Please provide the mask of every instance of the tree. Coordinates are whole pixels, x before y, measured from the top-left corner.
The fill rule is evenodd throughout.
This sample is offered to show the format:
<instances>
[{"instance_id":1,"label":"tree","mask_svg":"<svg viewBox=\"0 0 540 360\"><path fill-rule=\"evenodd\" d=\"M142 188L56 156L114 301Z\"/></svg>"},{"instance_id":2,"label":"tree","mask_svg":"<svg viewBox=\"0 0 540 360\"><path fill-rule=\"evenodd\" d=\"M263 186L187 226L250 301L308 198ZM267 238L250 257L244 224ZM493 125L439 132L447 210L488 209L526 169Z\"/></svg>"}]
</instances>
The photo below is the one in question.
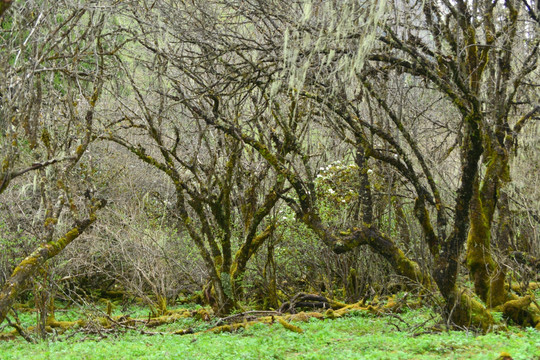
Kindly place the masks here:
<instances>
[{"instance_id":1,"label":"tree","mask_svg":"<svg viewBox=\"0 0 540 360\"><path fill-rule=\"evenodd\" d=\"M198 87L196 100L183 92L182 84L174 88L177 95L196 117L257 150L278 175L285 178L296 193L295 197L283 197L304 223L337 252L344 252L361 245L367 245L387 259L397 273L439 291L445 302L443 314L452 324L488 329L493 321L488 310L463 290L458 282L462 255L467 252L467 264L475 284L475 291L489 308L517 299L505 289L505 273L493 262L490 244L490 234L500 189L508 180L511 150L518 134L539 109L536 105L521 100L534 80L538 59L538 29L532 4L509 1L503 3L457 1L443 3L426 2L420 7L399 2L390 5L396 17L389 17L385 25L376 30L378 7L369 5L339 4L352 15L341 28L331 21L339 9L326 8L317 2L259 7L254 4L235 5L218 3L208 12L193 7L183 11L203 24L213 21L217 24L210 32L195 26L177 12L171 12L193 30L176 33L180 43L195 44L209 61L195 61L177 66L178 73L186 72ZM362 211L357 226L336 233L322 221L314 188L314 171L306 132L315 131L314 121L333 129L353 149L363 185L358 191ZM423 87L426 93L439 96L446 107L456 116L446 128L456 146L446 148L449 155L456 149L461 168L453 174L459 180L452 192L443 193L430 156L430 147L414 138L415 124L410 115L398 112L385 85L392 76L410 80L414 87ZM414 195L414 213L434 266L426 273L398 247L395 239L383 233L373 217L372 182L368 174L373 161L384 163L396 172ZM230 89L243 92L248 100L234 118L221 110ZM227 10L236 21L224 23L211 17ZM285 108L293 115L283 122L273 114ZM202 80L203 67L220 76ZM329 27L341 42L330 42ZM368 46L376 33L378 37L374 50ZM286 157L279 153L283 146L290 147ZM356 28L360 23L376 25ZM524 115L512 115L524 110Z\"/></svg>"},{"instance_id":2,"label":"tree","mask_svg":"<svg viewBox=\"0 0 540 360\"><path fill-rule=\"evenodd\" d=\"M412 22L405 30L397 24L387 26L387 35L380 40L396 52L389 55L383 48L369 58L429 82L450 102L459 113L461 120L457 125L460 130L457 136L462 166L460 184L455 199L452 228L449 234L445 235L446 207L437 194L441 193L430 174L423 169L424 175L431 188L437 217L436 236L427 220L427 209L417 203L416 212L436 261L433 276L447 304L447 316L462 325L472 315L459 303L468 301L461 296L457 284L460 258L466 242L466 260L477 293L490 309L516 298L505 289L505 271L495 263L492 256L490 236L499 194L510 180L510 159L519 134L527 123L540 109L537 104L523 101L535 76L538 63L538 24L533 22L530 6L511 1L500 4L489 2L469 2L459 1L455 4L428 2L419 10L424 14L412 21L420 21L416 28ZM399 129L402 125L387 99L381 97L365 78L366 87ZM416 153L414 140L404 133L404 137L420 162L425 163Z\"/></svg>"},{"instance_id":3,"label":"tree","mask_svg":"<svg viewBox=\"0 0 540 360\"><path fill-rule=\"evenodd\" d=\"M154 24L161 24L157 17L162 10L158 4L155 8L157 15L135 6L133 15L138 21L137 46L132 54L123 53L117 57L117 64L123 71L125 82L121 86L132 94L132 102L118 101L120 119L105 125L109 133L105 138L118 144L130 151L142 161L165 174L170 179L175 197L170 200L169 217L173 218L180 235L190 237L204 262L209 282L205 290L206 298L218 314L227 314L239 306L238 302L242 297L242 280L248 263L274 231L276 224L269 215L280 196L288 190L284 186L284 179L277 178L269 172L269 166L260 164L259 155L248 149L240 142L210 127L198 118L196 107L189 102L197 103L197 81L210 81L220 74L206 73L179 73L178 69L189 68L194 61L206 61L208 66L215 61L205 53L204 46L194 43L190 45L190 53L175 50L172 44L174 34L155 32ZM228 97L225 111L232 116L241 109L244 100L233 92ZM168 194L161 194L161 198L168 198ZM177 92L182 92L182 98L178 97Z\"/></svg>"},{"instance_id":4,"label":"tree","mask_svg":"<svg viewBox=\"0 0 540 360\"><path fill-rule=\"evenodd\" d=\"M169 182L155 191L178 235L191 239L203 261L208 283L203 292L217 314L224 315L240 307L247 265L278 226L272 210L283 203L327 246L339 255L365 245L386 260L396 274L429 290L441 304L440 311L449 324L488 330L493 323L492 309L500 310L519 324L539 326L540 316L530 296L518 297L506 280L505 255L513 250L509 220L513 216L510 187L520 155L519 138L533 119L538 119L538 69L539 25L537 4L529 1L425 1L421 3L397 1L241 1L213 0L202 3L160 0L124 2L120 17L109 23L101 9L72 6L71 12L35 11L24 17L9 18L9 45L2 58L8 71L0 81L3 167L1 171L0 195L33 172L43 179L39 194L44 206L37 212L47 244L32 255L32 266L17 269L3 291L14 295L0 295L0 310L9 308L10 302L39 264L57 253L49 249L60 243L60 250L95 219L95 209L105 203L82 197L83 185L69 181L76 174L86 174L84 157L93 139L105 140L130 152L147 167L165 175ZM347 186L321 185L326 170L318 169L326 157L338 158L349 170ZM53 244L69 213L77 229ZM94 122L103 92L107 94L107 115ZM342 208L340 221L329 218L329 207ZM474 282L474 295L463 285L466 274ZM347 187L347 199L337 192ZM110 72L110 58L117 72ZM325 142L335 147L328 153Z\"/></svg>"},{"instance_id":5,"label":"tree","mask_svg":"<svg viewBox=\"0 0 540 360\"><path fill-rule=\"evenodd\" d=\"M93 192L94 185L86 181L93 167L86 157L94 136L94 123L103 84L106 79L106 56L122 45L106 25L107 13L97 7L55 2L38 2L25 7L13 6L13 11L2 16L2 68L6 70L0 74L1 105L0 110L0 151L3 157L0 172L0 194L3 198L1 211L20 221L11 225L23 231L13 230L12 236L21 236L25 233L34 238L36 248L18 264L2 286L0 293L0 324L4 320L17 298L27 287L28 283L49 259L53 258L88 229L96 219L96 212L107 203ZM28 183L30 174L34 176L31 196L24 202L12 203L11 190ZM11 2L2 2L2 12ZM33 216L28 222L25 209ZM19 215L15 205L24 211ZM46 312L42 317L44 322L47 316Z\"/></svg>"}]
</instances>

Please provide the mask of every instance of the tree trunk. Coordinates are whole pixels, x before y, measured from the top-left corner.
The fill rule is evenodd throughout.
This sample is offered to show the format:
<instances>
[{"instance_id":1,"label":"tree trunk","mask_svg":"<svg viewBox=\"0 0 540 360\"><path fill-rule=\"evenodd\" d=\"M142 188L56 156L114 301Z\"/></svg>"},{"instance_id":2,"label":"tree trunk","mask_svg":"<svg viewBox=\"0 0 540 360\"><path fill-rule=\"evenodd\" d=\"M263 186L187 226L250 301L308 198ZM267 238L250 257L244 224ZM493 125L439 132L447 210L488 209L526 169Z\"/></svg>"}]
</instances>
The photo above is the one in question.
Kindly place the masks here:
<instances>
[{"instance_id":1,"label":"tree trunk","mask_svg":"<svg viewBox=\"0 0 540 360\"><path fill-rule=\"evenodd\" d=\"M270 308L277 309L279 305L278 297L277 292L277 287L276 266L274 256L274 242L270 241L268 244L268 249L267 260L264 269L264 277L268 283L268 292L266 300L266 305Z\"/></svg>"},{"instance_id":2,"label":"tree trunk","mask_svg":"<svg viewBox=\"0 0 540 360\"><path fill-rule=\"evenodd\" d=\"M467 241L467 262L475 288L475 291L484 302L491 308L502 304L509 299L505 286L505 274L493 259L491 245L491 232L494 214L498 202L500 185L508 179L508 159L507 152L495 142L491 141L484 146L486 150L484 154L484 158L487 166L485 175L481 183L476 179L473 196L471 200L471 211L470 228Z\"/></svg>"},{"instance_id":3,"label":"tree trunk","mask_svg":"<svg viewBox=\"0 0 540 360\"><path fill-rule=\"evenodd\" d=\"M497 243L498 248L504 252L502 253L508 254L512 251L516 249L513 243L513 240L515 236L513 227L512 218L512 214L510 208L510 204L508 194L504 191L500 191L499 200L497 204L498 212Z\"/></svg>"},{"instance_id":4,"label":"tree trunk","mask_svg":"<svg viewBox=\"0 0 540 360\"><path fill-rule=\"evenodd\" d=\"M474 285L476 294L486 303L488 307L493 307L504 303L506 296L506 292L504 289L504 282L505 276L498 268L491 255L491 249L490 245L491 237L491 231L489 222L483 210L479 196L476 194L473 199L471 205L471 225L467 241L467 263Z\"/></svg>"},{"instance_id":5,"label":"tree trunk","mask_svg":"<svg viewBox=\"0 0 540 360\"><path fill-rule=\"evenodd\" d=\"M4 13L11 5L13 1L11 0L0 0L0 19Z\"/></svg>"},{"instance_id":6,"label":"tree trunk","mask_svg":"<svg viewBox=\"0 0 540 360\"><path fill-rule=\"evenodd\" d=\"M393 208L394 208L396 224L399 230L402 243L404 244L406 250L411 250L411 239L409 226L407 220L407 218L403 209L403 204L401 200L397 197L393 196L391 200Z\"/></svg>"},{"instance_id":7,"label":"tree trunk","mask_svg":"<svg viewBox=\"0 0 540 360\"><path fill-rule=\"evenodd\" d=\"M218 316L222 316L229 315L236 307L236 303L233 296L231 278L228 273L223 272L220 274L220 278L212 279L213 287L217 297L216 302L212 304L214 312Z\"/></svg>"}]
</instances>

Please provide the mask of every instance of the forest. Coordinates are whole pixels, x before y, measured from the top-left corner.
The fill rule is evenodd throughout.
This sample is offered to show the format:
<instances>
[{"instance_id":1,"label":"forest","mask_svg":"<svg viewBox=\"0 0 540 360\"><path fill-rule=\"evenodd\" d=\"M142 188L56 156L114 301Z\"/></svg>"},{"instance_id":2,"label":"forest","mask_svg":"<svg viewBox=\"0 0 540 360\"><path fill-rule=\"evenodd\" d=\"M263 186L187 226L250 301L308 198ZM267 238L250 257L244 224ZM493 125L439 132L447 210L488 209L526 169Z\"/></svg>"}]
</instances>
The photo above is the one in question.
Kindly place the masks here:
<instances>
[{"instance_id":1,"label":"forest","mask_svg":"<svg viewBox=\"0 0 540 360\"><path fill-rule=\"evenodd\" d=\"M0 0L0 359L276 358L345 359L540 359L540 0L523 0Z\"/></svg>"}]
</instances>

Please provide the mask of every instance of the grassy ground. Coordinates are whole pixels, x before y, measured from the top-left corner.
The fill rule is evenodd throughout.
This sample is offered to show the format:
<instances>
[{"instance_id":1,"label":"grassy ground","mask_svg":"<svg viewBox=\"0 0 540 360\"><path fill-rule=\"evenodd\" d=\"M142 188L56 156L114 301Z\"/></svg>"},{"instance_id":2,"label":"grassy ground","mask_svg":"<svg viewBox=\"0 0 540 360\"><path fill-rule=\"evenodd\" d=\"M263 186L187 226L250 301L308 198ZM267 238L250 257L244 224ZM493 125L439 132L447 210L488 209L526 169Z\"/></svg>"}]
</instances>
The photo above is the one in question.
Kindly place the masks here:
<instances>
[{"instance_id":1,"label":"grassy ground","mask_svg":"<svg viewBox=\"0 0 540 360\"><path fill-rule=\"evenodd\" d=\"M513 359L540 359L540 332L533 329L524 329L511 328L507 331L480 336L472 333L462 332L444 332L437 334L416 335L424 330L414 325L423 323L429 314L429 310L423 309L408 312L400 315L405 322L393 317L380 317L360 312L353 313L343 318L332 320L311 319L307 322L294 323L305 331L300 334L286 329L279 324L270 325L258 324L237 332L220 334L202 333L191 335L144 335L132 330L120 333L108 334L106 338L80 333L65 334L54 340L45 341L32 345L21 339L0 342L0 359L172 359L493 359L497 359L502 352L510 354ZM211 324L189 318L176 323L162 326L151 331L167 332L189 327L198 331L208 328ZM67 319L75 317L74 313L66 312L58 317ZM32 320L28 316L20 318L23 322Z\"/></svg>"}]
</instances>

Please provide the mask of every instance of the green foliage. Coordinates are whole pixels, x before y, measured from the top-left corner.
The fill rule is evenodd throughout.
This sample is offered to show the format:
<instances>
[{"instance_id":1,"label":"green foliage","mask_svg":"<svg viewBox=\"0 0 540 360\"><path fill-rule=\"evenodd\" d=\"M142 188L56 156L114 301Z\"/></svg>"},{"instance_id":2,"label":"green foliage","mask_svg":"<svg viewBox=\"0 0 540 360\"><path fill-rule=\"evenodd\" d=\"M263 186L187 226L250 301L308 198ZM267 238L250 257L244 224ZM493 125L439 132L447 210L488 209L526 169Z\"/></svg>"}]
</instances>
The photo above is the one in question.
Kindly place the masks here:
<instances>
[{"instance_id":1,"label":"green foliage","mask_svg":"<svg viewBox=\"0 0 540 360\"><path fill-rule=\"evenodd\" d=\"M279 325L258 324L236 332L219 334L205 333L181 336L177 335L145 336L136 331L130 331L103 339L82 333L65 335L70 337L62 341L41 342L36 345L27 344L21 339L0 342L0 352L4 360L19 359L47 359L51 358L74 359L108 359L112 358L133 359L172 359L176 358L205 359L418 359L495 359L503 352L509 353L513 359L534 359L540 356L540 333L532 328L524 331L512 328L506 333L479 336L464 332L425 333L415 337L410 331L397 331L393 325L394 317L352 316L333 320L313 320L300 324L303 334L292 332ZM164 332L190 327L196 331L207 329L211 324L189 318L173 324L163 325L155 330ZM427 308L403 313L402 317L412 328L425 322L430 312ZM68 311L56 314L60 317L73 320L74 314ZM22 319L32 315L24 314Z\"/></svg>"},{"instance_id":2,"label":"green foliage","mask_svg":"<svg viewBox=\"0 0 540 360\"><path fill-rule=\"evenodd\" d=\"M63 95L67 94L66 93L66 88L68 84L66 82L63 77L60 73L54 73L53 81L53 85L54 89L61 93Z\"/></svg>"}]
</instances>

